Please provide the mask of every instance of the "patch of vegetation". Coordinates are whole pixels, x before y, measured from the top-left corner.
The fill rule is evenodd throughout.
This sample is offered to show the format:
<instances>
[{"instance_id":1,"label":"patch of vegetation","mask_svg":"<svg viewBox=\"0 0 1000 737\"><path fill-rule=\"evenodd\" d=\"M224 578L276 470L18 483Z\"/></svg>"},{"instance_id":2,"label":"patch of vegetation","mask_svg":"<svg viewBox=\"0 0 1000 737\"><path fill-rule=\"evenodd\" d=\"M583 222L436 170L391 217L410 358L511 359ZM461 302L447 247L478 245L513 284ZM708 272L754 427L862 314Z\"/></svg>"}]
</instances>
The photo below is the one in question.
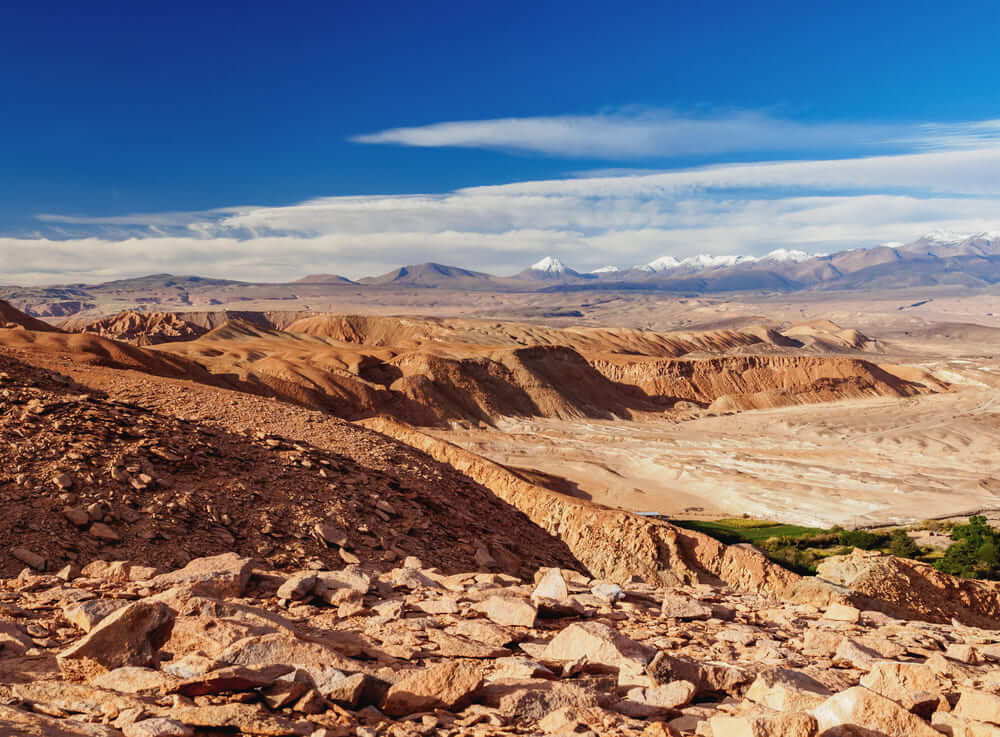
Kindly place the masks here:
<instances>
[{"instance_id":1,"label":"patch of vegetation","mask_svg":"<svg viewBox=\"0 0 1000 737\"><path fill-rule=\"evenodd\" d=\"M916 558L920 555L921 551L919 547L907 533L904 529L898 528L891 531L889 538L889 544L888 549L891 554L903 558Z\"/></svg>"},{"instance_id":2,"label":"patch of vegetation","mask_svg":"<svg viewBox=\"0 0 1000 737\"><path fill-rule=\"evenodd\" d=\"M707 534L727 544L748 543L755 544L772 539L792 539L827 532L823 529L783 524L775 522L743 519L722 519L714 521L684 520L672 520L673 524Z\"/></svg>"},{"instance_id":3,"label":"patch of vegetation","mask_svg":"<svg viewBox=\"0 0 1000 737\"><path fill-rule=\"evenodd\" d=\"M983 515L972 515L967 524L954 525L950 535L956 542L948 548L944 555L933 564L937 570L961 577L972 578L1000 579L1000 533L992 529Z\"/></svg>"},{"instance_id":4,"label":"patch of vegetation","mask_svg":"<svg viewBox=\"0 0 1000 737\"><path fill-rule=\"evenodd\" d=\"M848 554L855 548L880 551L901 557L931 562L942 558L942 552L918 546L908 535L906 529L900 528L889 531L847 530L837 526L827 529L785 524L771 521L742 518L711 520L671 520L675 525L707 534L726 544L749 543L761 550L770 560L803 575L815 574L819 562L831 556ZM969 548L977 546L974 558L982 564L979 554L983 544L980 532L970 537ZM995 538L994 551L1000 551L1000 533ZM989 547L983 549L983 555L990 555ZM994 568L1000 573L1000 561ZM969 563L959 565L963 571Z\"/></svg>"},{"instance_id":5,"label":"patch of vegetation","mask_svg":"<svg viewBox=\"0 0 1000 737\"><path fill-rule=\"evenodd\" d=\"M840 545L867 550L873 550L884 547L889 541L889 535L882 533L875 533L864 530L859 529L855 530L847 530L843 531L838 534L838 541Z\"/></svg>"},{"instance_id":6,"label":"patch of vegetation","mask_svg":"<svg viewBox=\"0 0 1000 737\"><path fill-rule=\"evenodd\" d=\"M781 523L765 520L760 520L748 517L743 517L739 518L732 518L716 520L717 524L739 529L745 529L766 528L778 526Z\"/></svg>"}]
</instances>

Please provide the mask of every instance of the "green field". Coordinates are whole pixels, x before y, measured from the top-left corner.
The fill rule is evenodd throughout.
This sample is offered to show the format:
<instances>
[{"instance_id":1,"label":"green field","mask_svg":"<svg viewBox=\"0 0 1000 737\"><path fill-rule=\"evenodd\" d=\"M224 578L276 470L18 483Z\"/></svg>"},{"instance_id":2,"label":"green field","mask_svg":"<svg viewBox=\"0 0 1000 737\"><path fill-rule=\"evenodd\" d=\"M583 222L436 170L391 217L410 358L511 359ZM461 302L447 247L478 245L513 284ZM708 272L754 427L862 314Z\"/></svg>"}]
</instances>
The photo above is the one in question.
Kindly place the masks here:
<instances>
[{"instance_id":1,"label":"green field","mask_svg":"<svg viewBox=\"0 0 1000 737\"><path fill-rule=\"evenodd\" d=\"M707 534L728 544L745 543L755 544L773 538L804 538L824 534L831 534L830 530L758 520L739 518L735 519L722 519L714 521L682 520L671 520L675 525Z\"/></svg>"}]
</instances>

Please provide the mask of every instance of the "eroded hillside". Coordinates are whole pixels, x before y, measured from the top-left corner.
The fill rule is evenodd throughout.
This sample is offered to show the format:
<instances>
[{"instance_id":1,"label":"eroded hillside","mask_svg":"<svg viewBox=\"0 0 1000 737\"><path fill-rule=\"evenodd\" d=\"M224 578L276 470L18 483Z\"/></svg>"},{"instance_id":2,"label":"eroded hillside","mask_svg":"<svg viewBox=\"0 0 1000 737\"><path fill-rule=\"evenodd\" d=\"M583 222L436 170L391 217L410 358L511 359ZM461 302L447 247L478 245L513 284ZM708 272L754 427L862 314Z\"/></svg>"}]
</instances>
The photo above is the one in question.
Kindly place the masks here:
<instances>
[{"instance_id":1,"label":"eroded hillside","mask_svg":"<svg viewBox=\"0 0 1000 737\"><path fill-rule=\"evenodd\" d=\"M284 331L243 320L229 321L196 340L164 346L159 349L180 355L218 375L236 379L249 388L354 419L384 414L413 424L443 426L456 421L492 425L501 417L625 419L670 409L680 400L725 411L873 396L906 396L945 389L941 382L898 377L865 360L798 354L803 344L770 328L668 333L607 329L557 329L527 324L324 315L293 320ZM869 339L840 331L834 324L805 327L816 345L851 350L873 344ZM693 353L700 358L678 359Z\"/></svg>"},{"instance_id":2,"label":"eroded hillside","mask_svg":"<svg viewBox=\"0 0 1000 737\"><path fill-rule=\"evenodd\" d=\"M334 420L326 430L326 448L260 431L243 405L248 424L237 430L177 416L176 411L152 410L112 399L104 393L4 352L0 354L0 434L5 440L0 452L0 490L7 512L0 523L0 538L6 552L1 569L10 574L26 562L51 571L69 563L96 559L144 559L152 565L180 565L193 556L233 551L257 557L276 566L301 565L312 559L327 565L360 556L389 563L410 554L420 554L443 568L469 566L488 557L500 570L513 572L550 559L577 565L565 546L489 491L443 465L433 463L401 444ZM139 386L166 399L177 385L152 386L148 377ZM347 445L355 446L352 456L332 450ZM229 404L235 400L214 392L214 401ZM114 373L100 368L113 381L106 389L115 392Z\"/></svg>"}]
</instances>

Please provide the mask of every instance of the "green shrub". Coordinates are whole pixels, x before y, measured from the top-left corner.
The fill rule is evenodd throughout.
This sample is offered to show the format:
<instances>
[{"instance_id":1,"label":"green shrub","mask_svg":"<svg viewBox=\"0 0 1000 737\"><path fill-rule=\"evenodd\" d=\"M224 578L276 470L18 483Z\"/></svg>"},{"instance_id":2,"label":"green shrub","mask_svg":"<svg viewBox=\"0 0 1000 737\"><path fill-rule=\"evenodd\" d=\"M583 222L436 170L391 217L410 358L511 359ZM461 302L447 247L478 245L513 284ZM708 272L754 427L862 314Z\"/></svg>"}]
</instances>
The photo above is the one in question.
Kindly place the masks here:
<instances>
[{"instance_id":1,"label":"green shrub","mask_svg":"<svg viewBox=\"0 0 1000 737\"><path fill-rule=\"evenodd\" d=\"M889 551L892 555L904 558L914 558L920 554L920 549L904 529L895 529L890 532Z\"/></svg>"},{"instance_id":2,"label":"green shrub","mask_svg":"<svg viewBox=\"0 0 1000 737\"><path fill-rule=\"evenodd\" d=\"M875 533L864 530L846 530L838 534L838 542L842 545L867 550L871 550L886 545L889 541L889 536L881 533Z\"/></svg>"},{"instance_id":3,"label":"green shrub","mask_svg":"<svg viewBox=\"0 0 1000 737\"><path fill-rule=\"evenodd\" d=\"M986 578L995 579L1000 578L1000 533L992 529L982 515L973 515L967 524L954 526L951 536L955 542L933 566L937 569L948 574L970 578Z\"/></svg>"}]
</instances>

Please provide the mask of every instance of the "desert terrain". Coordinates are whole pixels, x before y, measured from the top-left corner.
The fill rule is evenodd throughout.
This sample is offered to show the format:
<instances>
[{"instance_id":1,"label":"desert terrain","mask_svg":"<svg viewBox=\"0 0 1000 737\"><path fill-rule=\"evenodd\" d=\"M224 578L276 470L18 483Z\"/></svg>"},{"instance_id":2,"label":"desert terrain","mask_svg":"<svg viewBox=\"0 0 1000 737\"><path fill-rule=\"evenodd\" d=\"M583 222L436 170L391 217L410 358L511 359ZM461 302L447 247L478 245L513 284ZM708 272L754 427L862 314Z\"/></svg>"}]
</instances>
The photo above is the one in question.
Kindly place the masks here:
<instances>
[{"instance_id":1,"label":"desert terrain","mask_svg":"<svg viewBox=\"0 0 1000 737\"><path fill-rule=\"evenodd\" d=\"M826 557L809 576L748 545L731 545L671 522L747 517L819 527L876 527L995 512L1000 506L1000 345L995 296L798 295L530 294L431 295L384 290L379 304L343 312L302 309L172 311L129 304L125 312L44 320L0 302L0 491L9 511L1 523L0 730L39 737L193 737L201 735L485 735L517 734L833 736L862 725L870 735L979 735L1000 727L995 665L1000 647L1000 591L995 582L953 577L917 560L864 550Z\"/></svg>"},{"instance_id":2,"label":"desert terrain","mask_svg":"<svg viewBox=\"0 0 1000 737\"><path fill-rule=\"evenodd\" d=\"M351 420L388 416L578 497L634 512L680 518L748 516L822 527L899 524L999 508L1000 462L994 450L1000 433L1000 298L987 294L941 294L923 299L905 289L865 296L852 293L676 296L648 293L633 294L465 292L404 288L381 291L382 303L376 310L362 300L359 314L302 310L175 312L132 310L91 321L81 316L52 322L70 333L11 332L5 343L53 354L77 350L88 360L273 397ZM528 302L536 312L560 313L560 317L523 319ZM425 316L391 316L415 307L431 313ZM491 319L476 316L491 299ZM117 342L98 345L94 335Z\"/></svg>"},{"instance_id":3,"label":"desert terrain","mask_svg":"<svg viewBox=\"0 0 1000 737\"><path fill-rule=\"evenodd\" d=\"M136 314L115 326L106 320L86 329L135 342L157 342L153 355L183 358L217 378L356 420L383 413L521 472L548 475L548 483L585 498L638 513L691 518L745 515L818 526L862 526L909 523L950 514L996 509L1000 467L995 451L1000 425L996 396L1000 382L1000 327L995 327L995 297L952 297L901 310L902 295L889 299L772 297L735 300L644 297L627 306L622 296L594 308L575 326L563 319L525 322L497 307L506 319L387 317L300 312L238 313L229 317L166 312L181 326L167 343L140 337ZM642 314L665 330L634 327ZM76 319L65 324L68 329L84 329ZM157 315L151 335L165 322Z\"/></svg>"},{"instance_id":4,"label":"desert terrain","mask_svg":"<svg viewBox=\"0 0 1000 737\"><path fill-rule=\"evenodd\" d=\"M996 453L1000 433L995 391L976 387L945 398L939 395L904 401L846 400L820 406L813 405L759 410L739 414L623 424L609 421L563 422L541 419L504 421L497 431L466 431L436 434L507 466L541 472L573 482L574 492L595 501L641 513L680 518L748 516L819 527L897 524L997 509L1000 489Z\"/></svg>"}]
</instances>

